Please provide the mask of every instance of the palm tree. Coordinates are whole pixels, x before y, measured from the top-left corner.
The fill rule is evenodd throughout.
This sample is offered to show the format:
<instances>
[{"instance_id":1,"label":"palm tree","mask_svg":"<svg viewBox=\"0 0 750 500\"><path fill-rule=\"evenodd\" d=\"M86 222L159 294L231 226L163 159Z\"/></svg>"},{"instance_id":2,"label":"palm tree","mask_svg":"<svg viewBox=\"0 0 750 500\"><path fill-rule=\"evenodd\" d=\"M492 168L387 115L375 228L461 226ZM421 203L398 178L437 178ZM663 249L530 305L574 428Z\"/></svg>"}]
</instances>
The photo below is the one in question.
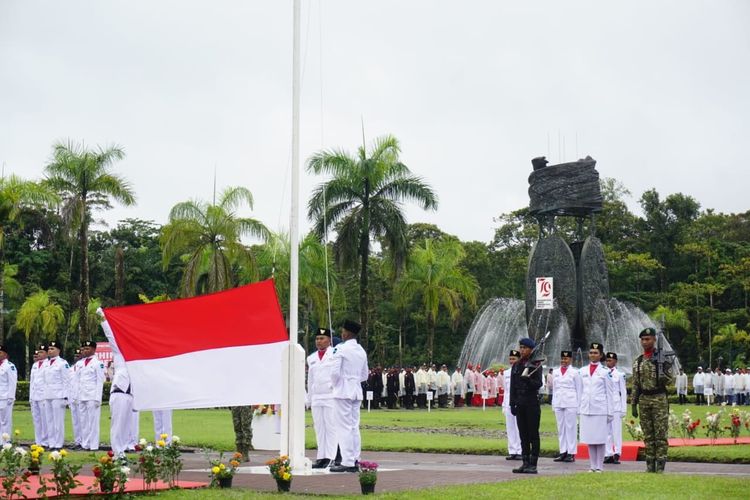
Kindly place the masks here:
<instances>
[{"instance_id":1,"label":"palm tree","mask_svg":"<svg viewBox=\"0 0 750 500\"><path fill-rule=\"evenodd\" d=\"M396 287L397 294L407 300L417 300L421 302L422 311L426 319L428 332L428 356L431 363L433 359L435 327L440 307L444 308L454 323L458 320L464 303L475 306L479 288L477 280L460 266L465 254L460 242L453 240L448 240L437 242L427 239L422 246L416 247L411 254L405 273L398 281Z\"/></svg>"},{"instance_id":2,"label":"palm tree","mask_svg":"<svg viewBox=\"0 0 750 500\"><path fill-rule=\"evenodd\" d=\"M101 306L101 299L93 298L89 300L86 312L85 320L88 324L87 327L89 332L93 332L96 331L101 323L101 319L97 313L98 310ZM71 314L70 323L70 332L74 332L79 329L80 315L80 310L76 310ZM66 334L66 341L67 339L67 332Z\"/></svg>"},{"instance_id":3,"label":"palm tree","mask_svg":"<svg viewBox=\"0 0 750 500\"><path fill-rule=\"evenodd\" d=\"M407 228L402 202L413 201L425 209L437 209L437 197L430 187L419 177L413 176L408 168L399 160L400 148L398 141L395 137L387 135L376 139L368 152L364 145L359 148L356 157L343 150L324 150L316 153L307 161L307 170L317 174L331 174L333 178L317 187L308 204L308 218L316 223L314 229L319 237L325 236L326 226L334 226L337 234L334 244L335 258L342 267L354 267L359 263L359 306L364 340L367 341L368 323L368 266L372 239L381 239L393 256L393 262L398 269L402 266L408 251L406 236Z\"/></svg>"},{"instance_id":4,"label":"palm tree","mask_svg":"<svg viewBox=\"0 0 750 500\"><path fill-rule=\"evenodd\" d=\"M27 299L20 308L16 318L16 327L22 330L26 337L26 354L27 366L30 366L29 349L29 345L34 345L40 340L40 336L45 340L53 337L64 323L64 315L62 307L51 300L48 291L41 290L30 296Z\"/></svg>"},{"instance_id":5,"label":"palm tree","mask_svg":"<svg viewBox=\"0 0 750 500\"><path fill-rule=\"evenodd\" d=\"M255 275L255 265L251 252L240 240L244 236L257 237L266 240L270 234L269 230L257 219L236 216L235 210L246 204L252 209L253 199L251 192L243 187L229 187L220 194L218 204L192 200L179 203L171 209L168 224L163 227L160 239L162 250L162 262L165 270L175 256L185 256L186 262L180 290L181 295L186 297L228 289L235 285L235 275L232 265L237 264L249 270L251 275Z\"/></svg>"},{"instance_id":6,"label":"palm tree","mask_svg":"<svg viewBox=\"0 0 750 500\"><path fill-rule=\"evenodd\" d=\"M303 319L299 324L304 325L306 340L309 334L309 327L314 324L323 326L328 324L328 312L329 298L326 283L326 268L328 268L328 278L332 297L337 295L336 278L330 258L319 239L314 234L310 233L299 243L299 262L298 277L300 309L303 315ZM281 302L282 309L287 312L290 278L290 242L288 234L272 234L267 243L259 248L257 254L258 269L260 276L274 276L276 290ZM304 341L305 348L307 348L307 340Z\"/></svg>"},{"instance_id":7,"label":"palm tree","mask_svg":"<svg viewBox=\"0 0 750 500\"><path fill-rule=\"evenodd\" d=\"M104 148L98 147L94 150L87 150L83 144L59 142L53 145L53 154L51 163L46 166L47 185L59 192L63 199L62 213L64 218L71 228L78 231L78 241L80 249L80 279L79 316L86 317L89 300L89 277L88 232L93 210L111 208L110 198L127 206L135 204L134 193L129 183L122 177L109 171L115 161L123 159L125 154L122 148L115 146ZM81 341L90 339L89 323L84 321L79 323L79 334Z\"/></svg>"},{"instance_id":8,"label":"palm tree","mask_svg":"<svg viewBox=\"0 0 750 500\"><path fill-rule=\"evenodd\" d=\"M14 175L6 177L4 175L0 177L0 342L4 342L4 312L5 308L4 299L6 281L4 277L5 267L5 241L10 224L15 221L23 208L34 204L51 203L57 201L56 195L43 185L30 181L26 181Z\"/></svg>"}]
</instances>

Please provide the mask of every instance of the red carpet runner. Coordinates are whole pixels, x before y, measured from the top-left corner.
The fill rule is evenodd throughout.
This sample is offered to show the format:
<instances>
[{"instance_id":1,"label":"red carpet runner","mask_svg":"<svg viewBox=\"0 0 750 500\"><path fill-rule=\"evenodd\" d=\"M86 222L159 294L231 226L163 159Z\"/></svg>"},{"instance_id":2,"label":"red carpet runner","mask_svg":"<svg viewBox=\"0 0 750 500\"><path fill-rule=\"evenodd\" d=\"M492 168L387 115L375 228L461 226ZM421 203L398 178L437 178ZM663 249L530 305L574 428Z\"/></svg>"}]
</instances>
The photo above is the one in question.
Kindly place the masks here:
<instances>
[{"instance_id":1,"label":"red carpet runner","mask_svg":"<svg viewBox=\"0 0 750 500\"><path fill-rule=\"evenodd\" d=\"M706 438L687 439L679 438L669 438L669 447L698 446L725 445L732 445L736 443L733 438L721 438L717 439L712 443L710 439ZM637 460L638 450L646 447L642 441L624 441L622 447L621 460L632 461ZM589 458L588 449L587 445L579 442L576 459L585 459ZM736 439L737 444L750 444L750 437L743 437Z\"/></svg>"},{"instance_id":2,"label":"red carpet runner","mask_svg":"<svg viewBox=\"0 0 750 500\"><path fill-rule=\"evenodd\" d=\"M71 495L77 495L86 496L94 494L102 494L99 490L99 486L94 484L95 478L92 476L78 476L77 478L83 485L71 490ZM29 476L29 482L24 484L23 493L27 499L32 499L41 498L36 492L39 487L39 476ZM130 493L145 492L144 483L140 477L130 478L126 485L126 492ZM191 489L205 487L209 484L205 482L183 481L178 481L179 487L183 489ZM52 475L48 474L42 474L50 488L46 494L48 498L56 497L54 489L51 485ZM169 489L166 483L159 482L151 489L156 490L165 490Z\"/></svg>"}]
</instances>

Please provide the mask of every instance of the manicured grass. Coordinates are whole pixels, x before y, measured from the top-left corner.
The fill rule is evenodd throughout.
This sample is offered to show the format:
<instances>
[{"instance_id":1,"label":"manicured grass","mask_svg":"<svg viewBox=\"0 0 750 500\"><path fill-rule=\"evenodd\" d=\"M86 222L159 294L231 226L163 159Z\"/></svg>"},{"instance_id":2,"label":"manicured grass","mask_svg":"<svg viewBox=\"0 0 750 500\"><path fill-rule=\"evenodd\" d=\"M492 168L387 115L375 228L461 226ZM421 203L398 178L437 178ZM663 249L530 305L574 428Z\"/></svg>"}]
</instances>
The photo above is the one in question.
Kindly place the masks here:
<instances>
[{"instance_id":1,"label":"manicured grass","mask_svg":"<svg viewBox=\"0 0 750 500\"><path fill-rule=\"evenodd\" d=\"M507 454L507 441L502 437L505 430L504 418L498 407L483 410L479 408L471 408L424 411L383 410L363 411L361 415L363 449L377 451L395 451L485 454ZM187 446L225 450L234 449L234 437L230 411L225 409L174 411L173 430ZM750 445L670 448L670 458L675 460L750 463ZM542 454L550 457L557 453L556 427L553 413L549 405L543 405L540 429ZM29 407L18 403L14 409L14 428L21 431L20 439L27 442L34 440ZM140 436L153 441L153 424L151 412L142 412L140 416ZM679 416L685 408L691 408L693 418L705 418L706 411L716 411L717 407L673 406L673 411ZM103 443L109 442L109 409L106 404L102 409L101 438ZM315 439L309 411L306 416L306 447L315 448ZM69 413L66 425L66 440L73 440ZM625 431L623 439L631 439Z\"/></svg>"},{"instance_id":2,"label":"manicured grass","mask_svg":"<svg viewBox=\"0 0 750 500\"><path fill-rule=\"evenodd\" d=\"M626 474L618 473L588 474L582 473L563 476L551 477L538 476L530 479L521 479L499 483L464 485L389 493L378 493L378 498L388 499L431 500L435 498L467 499L524 498L547 499L633 498L642 499L701 498L720 498L725 499L746 498L750 480L741 478L635 473ZM217 490L177 491L160 493L158 498L191 499L262 499L279 498L278 494L257 492L245 489ZM333 496L296 495L291 493L295 498L320 498ZM361 494L335 497L336 498L361 498Z\"/></svg>"}]
</instances>

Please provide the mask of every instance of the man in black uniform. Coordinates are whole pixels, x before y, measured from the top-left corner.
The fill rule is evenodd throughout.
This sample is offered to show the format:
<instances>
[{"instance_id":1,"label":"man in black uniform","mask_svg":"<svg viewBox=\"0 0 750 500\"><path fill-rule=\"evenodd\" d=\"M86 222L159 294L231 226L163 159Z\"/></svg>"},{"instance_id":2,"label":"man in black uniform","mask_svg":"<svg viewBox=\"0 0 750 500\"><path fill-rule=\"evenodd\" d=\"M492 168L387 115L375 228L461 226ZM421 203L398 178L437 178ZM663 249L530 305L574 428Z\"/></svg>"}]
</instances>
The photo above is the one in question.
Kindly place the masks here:
<instances>
[{"instance_id":1,"label":"man in black uniform","mask_svg":"<svg viewBox=\"0 0 750 500\"><path fill-rule=\"evenodd\" d=\"M388 409L396 409L396 404L397 396L399 388L399 371L395 368L391 368L387 374L387 405Z\"/></svg>"},{"instance_id":2,"label":"man in black uniform","mask_svg":"<svg viewBox=\"0 0 750 500\"><path fill-rule=\"evenodd\" d=\"M409 410L413 409L414 402L413 401L414 395L416 388L414 376L411 368L407 368L406 373L404 379L404 408Z\"/></svg>"},{"instance_id":3,"label":"man in black uniform","mask_svg":"<svg viewBox=\"0 0 750 500\"><path fill-rule=\"evenodd\" d=\"M536 474L540 445L539 429L541 412L538 395L538 391L543 385L541 367L537 368L530 360L531 354L536 344L532 338L523 338L520 342L520 358L511 368L510 408L511 412L516 418L520 436L523 463L520 468L513 469L513 473L523 473Z\"/></svg>"}]
</instances>

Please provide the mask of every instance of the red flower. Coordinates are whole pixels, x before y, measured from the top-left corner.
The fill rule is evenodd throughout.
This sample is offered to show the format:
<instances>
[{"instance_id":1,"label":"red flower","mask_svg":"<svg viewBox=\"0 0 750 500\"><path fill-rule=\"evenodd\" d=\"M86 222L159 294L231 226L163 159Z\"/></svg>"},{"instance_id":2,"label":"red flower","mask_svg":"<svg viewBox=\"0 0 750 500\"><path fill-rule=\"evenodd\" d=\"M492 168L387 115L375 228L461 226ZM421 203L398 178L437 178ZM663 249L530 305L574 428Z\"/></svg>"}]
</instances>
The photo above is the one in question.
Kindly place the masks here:
<instances>
[{"instance_id":1,"label":"red flower","mask_svg":"<svg viewBox=\"0 0 750 500\"><path fill-rule=\"evenodd\" d=\"M143 448L139 445L137 445L139 444L135 445L135 451L138 452L142 451Z\"/></svg>"},{"instance_id":2,"label":"red flower","mask_svg":"<svg viewBox=\"0 0 750 500\"><path fill-rule=\"evenodd\" d=\"M139 459L140 463L144 463L145 462L145 458L144 456L140 456Z\"/></svg>"},{"instance_id":3,"label":"red flower","mask_svg":"<svg viewBox=\"0 0 750 500\"><path fill-rule=\"evenodd\" d=\"M91 470L93 470L94 476L98 478L101 476L101 468L97 466L96 466Z\"/></svg>"},{"instance_id":4,"label":"red flower","mask_svg":"<svg viewBox=\"0 0 750 500\"><path fill-rule=\"evenodd\" d=\"M112 450L111 450L107 452L107 455L110 457L114 457L114 454Z\"/></svg>"}]
</instances>

